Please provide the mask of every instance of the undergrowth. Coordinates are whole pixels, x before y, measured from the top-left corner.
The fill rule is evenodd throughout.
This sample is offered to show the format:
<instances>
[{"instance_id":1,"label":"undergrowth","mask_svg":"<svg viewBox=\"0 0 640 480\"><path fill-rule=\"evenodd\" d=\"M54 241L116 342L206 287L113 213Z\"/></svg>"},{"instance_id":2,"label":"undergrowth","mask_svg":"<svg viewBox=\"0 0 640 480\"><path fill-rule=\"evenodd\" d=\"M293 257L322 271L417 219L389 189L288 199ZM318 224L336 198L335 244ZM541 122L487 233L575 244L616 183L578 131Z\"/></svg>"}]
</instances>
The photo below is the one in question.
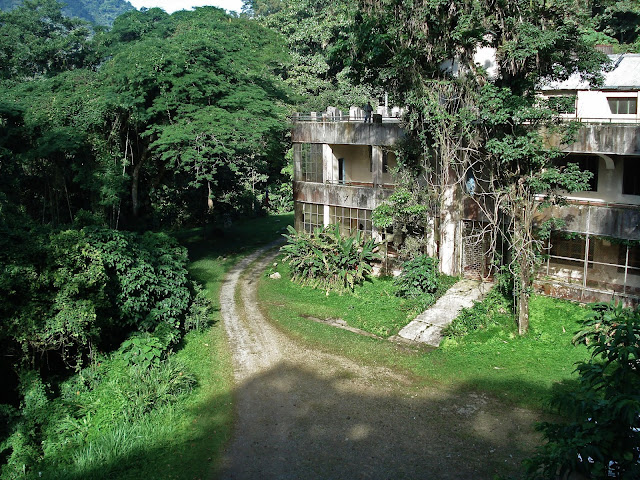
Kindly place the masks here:
<instances>
[{"instance_id":1,"label":"undergrowth","mask_svg":"<svg viewBox=\"0 0 640 480\"><path fill-rule=\"evenodd\" d=\"M228 229L228 234L234 238L234 242L208 235L202 230L185 231L177 235L189 248L192 262L188 267L189 273L201 286L194 286L195 299L187 313L184 326L188 332L179 339L174 328L135 333L112 351L96 354L88 365L74 373L45 377L35 370L25 370L20 373L20 409L7 405L0 405L0 453L4 462L0 479L34 479L39 478L72 480L99 479L191 479L208 477L219 462L223 448L230 436L233 417L231 361L224 330L219 322L219 290L226 271L244 254L259 245L273 240L292 220L292 215L282 215L235 224ZM166 310L153 313L157 315L169 315L172 305L166 304Z\"/></svg>"},{"instance_id":2,"label":"undergrowth","mask_svg":"<svg viewBox=\"0 0 640 480\"><path fill-rule=\"evenodd\" d=\"M287 307L296 308L302 315L319 319L340 318L349 325L384 338L394 335L417 315L434 302L456 281L455 277L440 276L437 289L433 294L403 298L395 295L396 288L394 278L390 277L370 277L360 285L356 285L352 293L317 290L291 281L291 268L285 263L280 261L268 270L269 274L277 272L283 277L279 281L265 280L265 288L273 289L273 293L283 302L287 302Z\"/></svg>"}]
</instances>

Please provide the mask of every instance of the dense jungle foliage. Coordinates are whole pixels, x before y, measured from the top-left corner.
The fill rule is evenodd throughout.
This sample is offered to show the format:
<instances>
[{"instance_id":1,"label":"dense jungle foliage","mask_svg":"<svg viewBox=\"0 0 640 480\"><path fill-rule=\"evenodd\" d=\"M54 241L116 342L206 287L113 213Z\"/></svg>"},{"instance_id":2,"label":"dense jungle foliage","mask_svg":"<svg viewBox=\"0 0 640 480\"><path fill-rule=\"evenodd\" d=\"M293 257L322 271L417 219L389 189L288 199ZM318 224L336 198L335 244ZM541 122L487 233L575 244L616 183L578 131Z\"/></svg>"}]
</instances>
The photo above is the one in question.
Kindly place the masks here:
<instances>
[{"instance_id":1,"label":"dense jungle foliage","mask_svg":"<svg viewBox=\"0 0 640 480\"><path fill-rule=\"evenodd\" d=\"M0 14L0 322L0 370L5 381L0 400L0 461L3 479L37 476L39 472L86 472L81 463L97 461L95 455L80 460L78 452L102 440L96 429L106 428L109 420L94 418L111 411L90 402L104 402L110 388L123 404L113 405L111 416L123 411L131 428L195 387L192 371L172 358L188 332L208 326L211 312L210 301L188 274L187 250L169 235L155 232L215 222L222 229L236 218L289 207L290 190L281 186L291 178L286 172L288 88L281 79L289 58L281 36L248 19L231 17L215 7L169 15L159 9L125 12L106 31L65 15L61 4L53 0L34 0ZM89 468L100 478L100 465ZM267 190L272 192L270 202L264 201Z\"/></svg>"},{"instance_id":2,"label":"dense jungle foliage","mask_svg":"<svg viewBox=\"0 0 640 480\"><path fill-rule=\"evenodd\" d=\"M386 89L415 113L408 123L420 142L431 142L423 121L434 104L425 92L453 51L470 52L494 21L507 73L496 85L484 84L479 101L498 136L490 147L495 158L535 142L518 143L505 133L507 126L532 120L518 112L528 112L537 60L550 73L558 59L598 66L597 58L565 56L598 43L614 43L618 51L640 51L640 12L634 0L600 0L589 2L570 19L559 7L543 18L536 2L507 2L493 15L484 15L492 2L424 1L419 6L398 0L369 1L247 0L243 15L231 16L211 6L169 15L160 9L132 10L126 1L88 1L25 0L0 2L0 161L0 372L5 380L0 399L0 478L36 478L40 472L87 464L97 479L105 475L100 464L78 452L92 450L98 430L109 431L111 418L119 412L130 421L127 431L112 431L114 437L136 438L146 415L175 401L196 386L190 368L174 360L186 334L208 324L210 305L187 271L187 251L163 231L213 223L219 236L234 218L291 209L291 170L287 118L291 105L300 110L320 110L331 104L345 109L380 96ZM436 125L460 126L459 117L440 107ZM413 206L403 202L405 218L415 216ZM345 278L345 288L361 278ZM110 403L111 413L95 405ZM91 23L113 26L100 29Z\"/></svg>"}]
</instances>

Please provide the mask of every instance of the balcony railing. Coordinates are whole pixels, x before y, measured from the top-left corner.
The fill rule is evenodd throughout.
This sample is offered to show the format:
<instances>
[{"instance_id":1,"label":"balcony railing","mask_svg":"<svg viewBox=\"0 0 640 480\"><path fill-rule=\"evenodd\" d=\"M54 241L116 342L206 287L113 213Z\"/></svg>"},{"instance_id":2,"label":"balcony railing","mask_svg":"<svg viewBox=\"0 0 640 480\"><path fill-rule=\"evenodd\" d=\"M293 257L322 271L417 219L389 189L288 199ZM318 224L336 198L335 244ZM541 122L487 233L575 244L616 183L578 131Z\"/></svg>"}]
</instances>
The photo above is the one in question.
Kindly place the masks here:
<instances>
[{"instance_id":1,"label":"balcony railing","mask_svg":"<svg viewBox=\"0 0 640 480\"><path fill-rule=\"evenodd\" d=\"M308 112L304 113L294 113L290 118L293 123L302 122L313 122L322 123L326 122L333 123L343 122L348 123L363 123L365 118L363 114L350 115L345 113L339 112L334 114L323 112ZM400 123L401 119L401 115L395 116L384 116L380 114L374 113L369 121L372 123Z\"/></svg>"},{"instance_id":2,"label":"balcony railing","mask_svg":"<svg viewBox=\"0 0 640 480\"><path fill-rule=\"evenodd\" d=\"M345 180L326 180L324 184L331 185L335 185L357 187L372 188L376 187L386 189L395 189L396 185L392 183L379 184L375 184L372 182L368 182Z\"/></svg>"},{"instance_id":3,"label":"balcony railing","mask_svg":"<svg viewBox=\"0 0 640 480\"><path fill-rule=\"evenodd\" d=\"M613 124L636 125L640 125L640 118L628 118L606 117L582 117L575 114L561 114L561 118L566 121L576 121L581 122L587 124Z\"/></svg>"}]
</instances>

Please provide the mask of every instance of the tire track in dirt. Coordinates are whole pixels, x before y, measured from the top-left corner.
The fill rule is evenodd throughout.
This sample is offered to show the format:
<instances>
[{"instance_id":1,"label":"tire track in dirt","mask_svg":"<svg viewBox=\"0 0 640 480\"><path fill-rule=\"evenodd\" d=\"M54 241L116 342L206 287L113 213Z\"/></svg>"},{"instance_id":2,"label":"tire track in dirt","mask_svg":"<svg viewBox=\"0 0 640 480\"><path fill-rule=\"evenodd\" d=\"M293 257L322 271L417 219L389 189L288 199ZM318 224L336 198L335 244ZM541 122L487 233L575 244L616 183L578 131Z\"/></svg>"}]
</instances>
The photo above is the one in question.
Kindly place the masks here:
<instances>
[{"instance_id":1,"label":"tire track in dirt","mask_svg":"<svg viewBox=\"0 0 640 480\"><path fill-rule=\"evenodd\" d=\"M445 386L416 385L412 380L387 368L359 364L349 359L306 347L287 337L263 318L258 305L256 287L263 271L273 260L278 251L268 252L272 244L247 257L229 272L221 291L221 311L234 357L236 423L232 439L225 452L216 478L233 479L490 479L497 475L516 478L520 476L520 462L540 440L530 425L539 418L534 412L509 406L493 398L464 389L453 391Z\"/></svg>"},{"instance_id":2,"label":"tire track in dirt","mask_svg":"<svg viewBox=\"0 0 640 480\"><path fill-rule=\"evenodd\" d=\"M231 342L234 364L234 373L237 381L241 382L250 376L273 365L279 361L281 357L279 343L274 339L278 334L271 325L265 322L257 306L256 293L254 286L257 279L246 275L260 275L271 259L277 255L277 250L259 260L256 264L252 264L268 251L282 244L282 241L278 241L258 250L245 258L232 268L226 277L221 288L220 299L222 316L226 332ZM236 295L240 288L241 305L236 302ZM244 271L251 266L249 273Z\"/></svg>"}]
</instances>

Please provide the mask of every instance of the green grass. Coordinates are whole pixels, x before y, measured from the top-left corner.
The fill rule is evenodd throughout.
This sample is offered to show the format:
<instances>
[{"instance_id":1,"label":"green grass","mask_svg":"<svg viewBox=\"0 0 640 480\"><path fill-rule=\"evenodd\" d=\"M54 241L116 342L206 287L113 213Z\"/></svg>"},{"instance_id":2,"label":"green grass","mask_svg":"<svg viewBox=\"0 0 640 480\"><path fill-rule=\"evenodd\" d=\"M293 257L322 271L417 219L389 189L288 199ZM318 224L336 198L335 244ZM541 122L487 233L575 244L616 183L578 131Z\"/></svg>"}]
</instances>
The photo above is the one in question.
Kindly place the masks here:
<instances>
[{"instance_id":1,"label":"green grass","mask_svg":"<svg viewBox=\"0 0 640 480\"><path fill-rule=\"evenodd\" d=\"M79 421L59 423L58 428L64 429L60 438L68 442L67 448L48 444L50 458L41 466L45 478L74 479L103 479L107 478L130 479L148 478L161 479L191 479L206 476L219 459L223 447L230 437L233 414L230 359L222 326L218 323L206 331L188 333L183 348L171 358L170 362L183 368L171 372L174 381L184 374L196 379L197 385L193 390L173 395L166 391L166 383L160 379L155 385L160 392L156 402L150 405L142 398L144 404L151 411L141 412L137 407L137 398L132 396L128 383L129 368L118 358L106 360L95 370L103 377L91 391L78 391L77 405L90 412Z\"/></svg>"},{"instance_id":2,"label":"green grass","mask_svg":"<svg viewBox=\"0 0 640 480\"><path fill-rule=\"evenodd\" d=\"M434 302L455 282L455 278L442 276L443 285L427 304L423 299L408 299L396 297L393 293L393 281L392 277L371 278L355 288L353 293L340 293L305 287L289 282L276 285L264 285L265 290L272 287L286 287L285 290L274 288L271 291L290 307L309 317L324 319L331 318L339 318L345 321L351 326L384 338L394 335L427 306ZM280 259L276 268L269 269L268 273L278 272L285 278L290 278L290 268Z\"/></svg>"},{"instance_id":3,"label":"green grass","mask_svg":"<svg viewBox=\"0 0 640 480\"><path fill-rule=\"evenodd\" d=\"M310 320L308 316L320 318L342 318L352 325L372 331L379 329L393 331L408 321L408 310L386 290L388 280L379 279L356 290L355 295L335 295L294 284L287 280L286 268L281 268L284 277L278 282L264 278L259 287L259 297L269 317L290 335L315 347L352 357L358 361L401 369L421 382L440 385L461 390L478 390L488 392L515 404L543 409L553 389L565 386L573 380L574 363L587 357L586 348L572 346L571 340L580 320L588 312L584 307L570 302L538 296L533 297L531 303L530 332L524 336L518 336L510 315L499 315L487 327L476 330L461 338L445 339L439 349L408 349L388 341L369 338Z\"/></svg>"},{"instance_id":4,"label":"green grass","mask_svg":"<svg viewBox=\"0 0 640 480\"><path fill-rule=\"evenodd\" d=\"M219 291L225 274L237 260L259 246L278 238L280 231L293 221L292 214L274 216L236 223L224 231L224 235L204 235L203 229L194 229L177 233L176 237L189 248L191 263L189 270L193 277L202 284L214 306L212 326L206 330L187 334L166 368L156 372L157 376L142 384L131 379L131 371L120 356L105 357L99 365L84 371L66 382L67 394L52 402L50 409L60 420L52 422L43 460L38 467L43 478L62 479L173 479L182 480L210 477L230 436L234 417L231 357L221 319L219 305ZM196 381L190 386L189 378Z\"/></svg>"}]
</instances>

